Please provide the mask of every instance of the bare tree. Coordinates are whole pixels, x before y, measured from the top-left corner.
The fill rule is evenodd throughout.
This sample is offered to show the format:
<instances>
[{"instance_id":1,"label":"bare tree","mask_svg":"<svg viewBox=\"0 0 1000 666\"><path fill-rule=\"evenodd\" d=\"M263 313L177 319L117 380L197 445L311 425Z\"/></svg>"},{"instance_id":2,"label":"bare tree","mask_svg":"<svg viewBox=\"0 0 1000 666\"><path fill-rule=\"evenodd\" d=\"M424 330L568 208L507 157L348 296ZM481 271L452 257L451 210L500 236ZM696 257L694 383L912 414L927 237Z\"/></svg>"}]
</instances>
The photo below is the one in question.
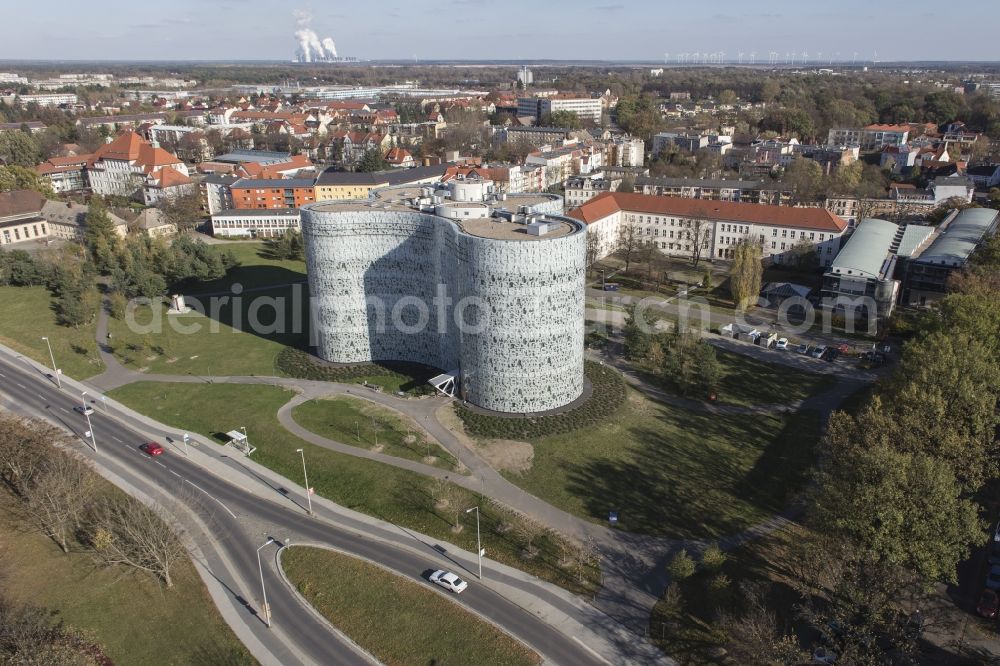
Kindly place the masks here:
<instances>
[{"instance_id":1,"label":"bare tree","mask_svg":"<svg viewBox=\"0 0 1000 666\"><path fill-rule=\"evenodd\" d=\"M642 242L641 229L632 223L626 222L621 225L619 232L617 249L622 253L625 261L625 273L629 272L630 263L634 252L638 250Z\"/></svg>"},{"instance_id":2,"label":"bare tree","mask_svg":"<svg viewBox=\"0 0 1000 666\"><path fill-rule=\"evenodd\" d=\"M24 492L24 511L45 535L57 543L65 554L69 552L69 539L73 532L81 526L84 513L96 494L96 476L87 463L69 451L53 451Z\"/></svg>"},{"instance_id":3,"label":"bare tree","mask_svg":"<svg viewBox=\"0 0 1000 666\"><path fill-rule=\"evenodd\" d=\"M693 266L697 267L702 257L703 250L710 240L710 236L712 229L712 224L705 219L699 216L692 219L688 220L689 227L687 231L687 238L691 243L691 257Z\"/></svg>"},{"instance_id":4,"label":"bare tree","mask_svg":"<svg viewBox=\"0 0 1000 666\"><path fill-rule=\"evenodd\" d=\"M799 649L797 640L787 627L781 626L775 614L768 605L766 588L760 584L746 583L740 586L744 599L743 612L737 615L729 611L723 611L717 626L725 632L727 653L738 663L782 664L793 663L803 663L808 657Z\"/></svg>"},{"instance_id":5,"label":"bare tree","mask_svg":"<svg viewBox=\"0 0 1000 666\"><path fill-rule=\"evenodd\" d=\"M600 249L600 241L596 234L592 232L589 228L586 239L586 260L588 272L592 274L593 266L597 262Z\"/></svg>"},{"instance_id":6,"label":"bare tree","mask_svg":"<svg viewBox=\"0 0 1000 666\"><path fill-rule=\"evenodd\" d=\"M527 516L522 516L514 522L514 531L523 544L523 553L525 557L530 558L535 556L539 553L535 543L547 531L545 527Z\"/></svg>"},{"instance_id":7,"label":"bare tree","mask_svg":"<svg viewBox=\"0 0 1000 666\"><path fill-rule=\"evenodd\" d=\"M0 417L0 478L17 496L23 496L26 489L30 487L36 474L40 473L47 458L52 453L51 442L65 436L47 423L4 414Z\"/></svg>"},{"instance_id":8,"label":"bare tree","mask_svg":"<svg viewBox=\"0 0 1000 666\"><path fill-rule=\"evenodd\" d=\"M658 249L656 241L649 239L643 241L640 249L642 258L647 266L647 281L652 281L652 275L654 259L657 255Z\"/></svg>"},{"instance_id":9,"label":"bare tree","mask_svg":"<svg viewBox=\"0 0 1000 666\"><path fill-rule=\"evenodd\" d=\"M175 565L186 557L185 549L168 524L165 513L148 507L139 500L127 497L107 498L96 506L87 531L87 537L99 562L109 566L122 565L150 573L162 581L169 589L173 584L171 573Z\"/></svg>"}]
</instances>

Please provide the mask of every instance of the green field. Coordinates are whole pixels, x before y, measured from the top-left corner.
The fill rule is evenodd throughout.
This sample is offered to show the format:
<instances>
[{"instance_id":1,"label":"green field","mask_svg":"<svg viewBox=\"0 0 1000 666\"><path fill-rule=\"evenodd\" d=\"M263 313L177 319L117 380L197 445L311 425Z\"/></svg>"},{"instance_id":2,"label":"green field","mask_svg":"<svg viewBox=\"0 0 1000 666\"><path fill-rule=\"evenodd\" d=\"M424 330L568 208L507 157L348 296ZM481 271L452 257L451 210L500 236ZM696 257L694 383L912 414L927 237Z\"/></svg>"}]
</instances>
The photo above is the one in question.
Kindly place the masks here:
<instances>
[{"instance_id":1,"label":"green field","mask_svg":"<svg viewBox=\"0 0 1000 666\"><path fill-rule=\"evenodd\" d=\"M336 627L388 666L423 666L431 664L488 664L492 666L509 666L539 664L540 657L515 639L427 587L404 579L377 566L340 553L316 548L294 547L284 552L282 565L290 580L309 602Z\"/></svg>"},{"instance_id":2,"label":"green field","mask_svg":"<svg viewBox=\"0 0 1000 666\"><path fill-rule=\"evenodd\" d=\"M607 521L609 511L619 511L619 526L626 531L684 538L708 538L738 532L782 511L804 482L812 466L814 446L819 433L819 417L814 412L780 416L710 415L653 402L630 388L627 404L609 421L597 427L533 441L534 459L530 470L522 474L505 473L510 480L544 500L571 513L598 522Z\"/></svg>"},{"instance_id":3,"label":"green field","mask_svg":"<svg viewBox=\"0 0 1000 666\"><path fill-rule=\"evenodd\" d=\"M97 567L91 555L79 549L64 555L50 539L25 529L11 520L14 507L8 496L0 498L0 568L6 597L59 611L58 617L70 626L90 631L116 664L156 666L166 664L207 666L217 664L239 665L256 663L219 615L206 589L189 561L177 563L173 588L167 590L149 575L119 568L109 569Z\"/></svg>"},{"instance_id":4,"label":"green field","mask_svg":"<svg viewBox=\"0 0 1000 666\"><path fill-rule=\"evenodd\" d=\"M836 378L829 375L808 372L777 364L764 362L745 355L717 349L717 357L723 367L717 399L722 403L740 405L785 404L800 401L832 389L837 382Z\"/></svg>"},{"instance_id":5,"label":"green field","mask_svg":"<svg viewBox=\"0 0 1000 666\"><path fill-rule=\"evenodd\" d=\"M137 382L112 391L109 396L164 423L223 441L223 433L242 426L246 426L250 441L258 450L252 455L255 461L294 481L301 479L303 465L296 448L305 448L310 483L318 494L344 506L452 543L474 552L476 545L475 514L464 514L464 508L481 504L484 542L492 559L521 569L575 592L592 592L600 575L598 569L588 567L581 582L579 572L563 569L558 563L560 556L556 543L549 535L535 542L541 552L528 560L521 557L522 546L514 531L497 534L493 533L499 525L512 519L473 493L454 487L450 510L435 509L435 488L431 480L416 473L335 452L312 445L288 433L277 420L276 412L295 395L287 389L264 385L212 384L181 384ZM464 529L457 534L450 529L457 517Z\"/></svg>"},{"instance_id":6,"label":"green field","mask_svg":"<svg viewBox=\"0 0 1000 666\"><path fill-rule=\"evenodd\" d=\"M294 408L292 415L298 424L310 431L327 438L361 448L371 448L378 445L385 454L417 461L428 462L446 469L453 469L458 461L411 420L392 410L369 401L347 396L335 396L329 398L309 401Z\"/></svg>"},{"instance_id":7,"label":"green field","mask_svg":"<svg viewBox=\"0 0 1000 666\"><path fill-rule=\"evenodd\" d=\"M85 379L101 373L105 369L97 353L94 323L78 328L61 326L56 323L56 315L52 308L52 298L46 287L37 286L33 287L0 287L0 342L51 368L51 360L43 336L49 337L57 365L65 374L77 379Z\"/></svg>"}]
</instances>

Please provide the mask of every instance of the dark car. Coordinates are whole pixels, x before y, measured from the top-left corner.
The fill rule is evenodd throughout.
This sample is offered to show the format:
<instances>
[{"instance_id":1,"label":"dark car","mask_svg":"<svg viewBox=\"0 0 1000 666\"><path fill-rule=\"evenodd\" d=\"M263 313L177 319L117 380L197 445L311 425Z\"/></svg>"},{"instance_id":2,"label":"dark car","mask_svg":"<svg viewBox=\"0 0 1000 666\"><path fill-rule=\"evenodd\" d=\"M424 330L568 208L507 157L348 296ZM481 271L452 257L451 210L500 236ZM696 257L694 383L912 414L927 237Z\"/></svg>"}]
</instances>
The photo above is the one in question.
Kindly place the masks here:
<instances>
[{"instance_id":1,"label":"dark car","mask_svg":"<svg viewBox=\"0 0 1000 666\"><path fill-rule=\"evenodd\" d=\"M983 589L976 606L976 612L981 616L987 618L992 618L996 617L1000 603L1000 597L995 590L988 589Z\"/></svg>"},{"instance_id":2,"label":"dark car","mask_svg":"<svg viewBox=\"0 0 1000 666\"><path fill-rule=\"evenodd\" d=\"M822 359L828 362L834 362L839 356L841 352L836 348L828 347L821 356Z\"/></svg>"},{"instance_id":3,"label":"dark car","mask_svg":"<svg viewBox=\"0 0 1000 666\"><path fill-rule=\"evenodd\" d=\"M996 565L1000 564L1000 543L990 541L990 549L988 558L990 565Z\"/></svg>"}]
</instances>

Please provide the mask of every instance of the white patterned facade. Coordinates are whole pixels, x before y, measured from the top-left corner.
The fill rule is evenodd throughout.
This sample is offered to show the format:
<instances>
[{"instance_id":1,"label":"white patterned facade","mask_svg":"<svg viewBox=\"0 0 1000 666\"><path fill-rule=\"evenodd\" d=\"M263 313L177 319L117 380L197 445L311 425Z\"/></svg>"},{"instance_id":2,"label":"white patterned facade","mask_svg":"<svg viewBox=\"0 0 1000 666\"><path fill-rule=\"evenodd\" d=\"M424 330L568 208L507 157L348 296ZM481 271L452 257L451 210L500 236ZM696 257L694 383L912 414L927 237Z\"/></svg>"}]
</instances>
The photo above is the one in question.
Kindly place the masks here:
<instances>
[{"instance_id":1,"label":"white patterned facade","mask_svg":"<svg viewBox=\"0 0 1000 666\"><path fill-rule=\"evenodd\" d=\"M317 354L332 362L351 363L382 359L416 362L457 373L460 395L473 404L498 412L531 413L562 407L581 396L584 379L583 350L584 316L585 225L561 215L561 199L544 196L523 197L529 208L517 197L480 203L487 212L456 221L437 214L443 207L413 205L417 201L385 196L394 190L380 192L384 205L372 200L309 204L301 209ZM553 232L536 235L538 227L528 230L530 220L518 219L517 212L545 213L535 221L548 223ZM497 216L495 209L502 206L516 215ZM459 216L470 206L462 202Z\"/></svg>"}]
</instances>

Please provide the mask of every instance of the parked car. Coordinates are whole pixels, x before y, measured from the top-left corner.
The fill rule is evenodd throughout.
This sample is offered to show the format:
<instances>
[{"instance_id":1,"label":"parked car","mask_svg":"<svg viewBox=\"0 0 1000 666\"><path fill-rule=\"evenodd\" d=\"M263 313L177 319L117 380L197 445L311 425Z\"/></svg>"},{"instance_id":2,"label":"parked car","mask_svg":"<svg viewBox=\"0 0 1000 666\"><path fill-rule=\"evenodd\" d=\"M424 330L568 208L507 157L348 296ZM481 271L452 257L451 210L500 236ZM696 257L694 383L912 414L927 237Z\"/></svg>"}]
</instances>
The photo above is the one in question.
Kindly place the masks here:
<instances>
[{"instance_id":1,"label":"parked car","mask_svg":"<svg viewBox=\"0 0 1000 666\"><path fill-rule=\"evenodd\" d=\"M827 349L827 347L821 345L813 348L809 355L814 358L821 358Z\"/></svg>"},{"instance_id":2,"label":"parked car","mask_svg":"<svg viewBox=\"0 0 1000 666\"><path fill-rule=\"evenodd\" d=\"M1000 590L1000 565L992 565L989 572L985 583L986 587L992 590Z\"/></svg>"},{"instance_id":3,"label":"parked car","mask_svg":"<svg viewBox=\"0 0 1000 666\"><path fill-rule=\"evenodd\" d=\"M775 349L780 350L787 350L788 346L788 339L783 337L777 340L774 345Z\"/></svg>"},{"instance_id":4,"label":"parked car","mask_svg":"<svg viewBox=\"0 0 1000 666\"><path fill-rule=\"evenodd\" d=\"M812 664L819 664L832 665L836 663L837 655L838 654L825 647L821 646L814 649L812 657Z\"/></svg>"},{"instance_id":5,"label":"parked car","mask_svg":"<svg viewBox=\"0 0 1000 666\"><path fill-rule=\"evenodd\" d=\"M993 542L1000 542L1000 521L998 521L994 527L993 534Z\"/></svg>"},{"instance_id":6,"label":"parked car","mask_svg":"<svg viewBox=\"0 0 1000 666\"><path fill-rule=\"evenodd\" d=\"M821 357L824 360L828 362L834 362L839 356L841 352L837 349L832 347L828 347L823 353Z\"/></svg>"},{"instance_id":7,"label":"parked car","mask_svg":"<svg viewBox=\"0 0 1000 666\"><path fill-rule=\"evenodd\" d=\"M139 446L140 450L141 450L151 456L158 456L163 454L164 449L159 443L153 442L147 442Z\"/></svg>"},{"instance_id":8,"label":"parked car","mask_svg":"<svg viewBox=\"0 0 1000 666\"><path fill-rule=\"evenodd\" d=\"M990 565L1000 564L1000 542L993 541L991 545L988 558Z\"/></svg>"},{"instance_id":9,"label":"parked car","mask_svg":"<svg viewBox=\"0 0 1000 666\"><path fill-rule=\"evenodd\" d=\"M76 405L73 409L82 415L91 415L94 413L94 409L90 405Z\"/></svg>"},{"instance_id":10,"label":"parked car","mask_svg":"<svg viewBox=\"0 0 1000 666\"><path fill-rule=\"evenodd\" d=\"M456 574L442 570L436 570L429 577L430 581L456 594L460 593L466 589L468 585L467 582L459 578Z\"/></svg>"},{"instance_id":11,"label":"parked car","mask_svg":"<svg viewBox=\"0 0 1000 666\"><path fill-rule=\"evenodd\" d=\"M836 348L840 353L845 354L850 353L851 349L850 345L847 343L839 343Z\"/></svg>"},{"instance_id":12,"label":"parked car","mask_svg":"<svg viewBox=\"0 0 1000 666\"><path fill-rule=\"evenodd\" d=\"M983 589L976 606L976 612L983 617L988 618L992 618L996 617L1000 603L1000 595L995 591L991 589Z\"/></svg>"},{"instance_id":13,"label":"parked car","mask_svg":"<svg viewBox=\"0 0 1000 666\"><path fill-rule=\"evenodd\" d=\"M811 346L804 344L800 344L796 350L796 353L805 355L808 354L811 349Z\"/></svg>"}]
</instances>

